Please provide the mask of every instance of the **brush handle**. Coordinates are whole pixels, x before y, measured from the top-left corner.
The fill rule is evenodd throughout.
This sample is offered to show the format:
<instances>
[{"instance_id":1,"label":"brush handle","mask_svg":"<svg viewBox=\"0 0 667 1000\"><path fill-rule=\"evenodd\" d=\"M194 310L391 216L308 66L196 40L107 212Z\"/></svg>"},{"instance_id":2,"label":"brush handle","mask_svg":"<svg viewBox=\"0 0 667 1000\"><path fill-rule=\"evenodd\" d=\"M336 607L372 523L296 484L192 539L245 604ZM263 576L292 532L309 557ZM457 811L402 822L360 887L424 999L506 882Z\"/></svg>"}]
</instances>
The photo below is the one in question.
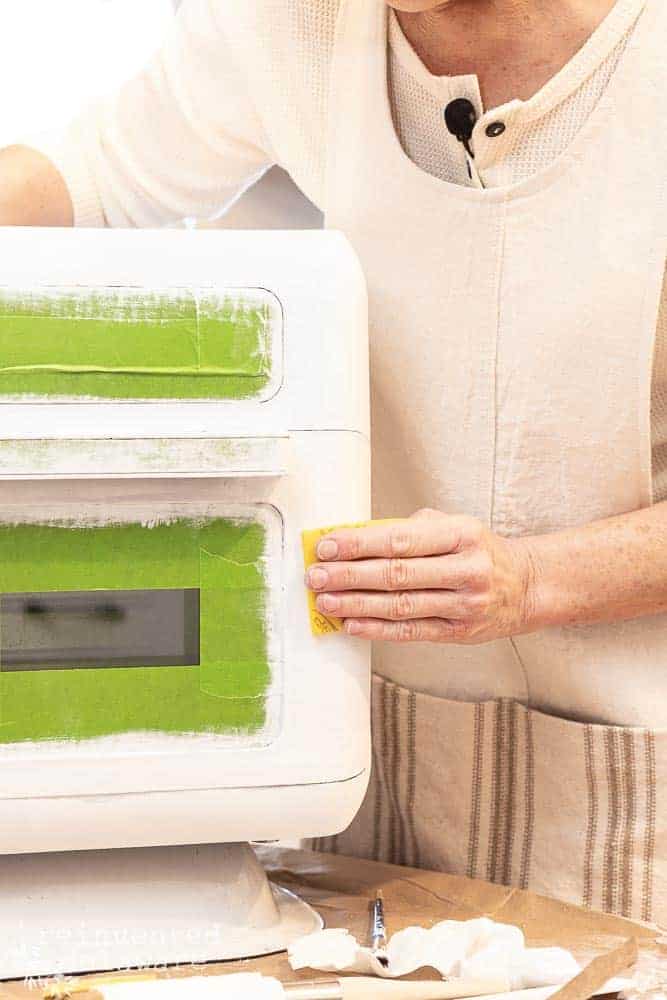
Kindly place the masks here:
<instances>
[{"instance_id":1,"label":"brush handle","mask_svg":"<svg viewBox=\"0 0 667 1000\"><path fill-rule=\"evenodd\" d=\"M455 1000L507 992L511 988L508 980L504 976L485 979L457 979L445 981L391 981L370 977L343 977L340 982L342 1000L399 1000Z\"/></svg>"}]
</instances>

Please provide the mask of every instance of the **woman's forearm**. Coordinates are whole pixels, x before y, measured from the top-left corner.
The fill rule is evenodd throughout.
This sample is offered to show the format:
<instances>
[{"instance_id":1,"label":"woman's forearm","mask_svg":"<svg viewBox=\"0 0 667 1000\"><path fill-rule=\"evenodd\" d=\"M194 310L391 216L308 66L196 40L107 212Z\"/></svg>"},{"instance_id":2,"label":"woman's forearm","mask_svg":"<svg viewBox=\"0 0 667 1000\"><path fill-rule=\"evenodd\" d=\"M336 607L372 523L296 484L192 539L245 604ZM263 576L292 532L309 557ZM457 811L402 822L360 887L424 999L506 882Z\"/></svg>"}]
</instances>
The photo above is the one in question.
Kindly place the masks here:
<instances>
[{"instance_id":1,"label":"woman's forearm","mask_svg":"<svg viewBox=\"0 0 667 1000\"><path fill-rule=\"evenodd\" d=\"M667 611L667 501L648 508L588 524L579 528L524 539L531 571L530 599L527 603L527 631L551 625L604 622L633 618Z\"/></svg>"},{"instance_id":2,"label":"woman's forearm","mask_svg":"<svg viewBox=\"0 0 667 1000\"><path fill-rule=\"evenodd\" d=\"M71 226L73 222L72 202L65 182L56 168L47 157L37 151L25 146L10 146L0 150L0 225L37 226Z\"/></svg>"}]
</instances>

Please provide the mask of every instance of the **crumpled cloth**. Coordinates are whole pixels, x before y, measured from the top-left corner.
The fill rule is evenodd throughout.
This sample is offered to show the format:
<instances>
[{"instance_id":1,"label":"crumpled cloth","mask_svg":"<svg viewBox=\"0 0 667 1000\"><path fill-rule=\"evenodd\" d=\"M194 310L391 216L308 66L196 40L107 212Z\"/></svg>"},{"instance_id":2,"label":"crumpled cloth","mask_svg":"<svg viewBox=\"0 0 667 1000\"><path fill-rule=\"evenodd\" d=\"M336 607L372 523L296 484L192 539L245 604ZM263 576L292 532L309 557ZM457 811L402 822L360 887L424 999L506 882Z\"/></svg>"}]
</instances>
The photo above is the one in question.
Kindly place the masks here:
<instances>
[{"instance_id":1,"label":"crumpled cloth","mask_svg":"<svg viewBox=\"0 0 667 1000\"><path fill-rule=\"evenodd\" d=\"M97 988L107 1000L182 1000L186 997L190 1000L268 1000L284 1000L285 994L280 981L254 973L242 973L219 976L202 976L121 983Z\"/></svg>"},{"instance_id":2,"label":"crumpled cloth","mask_svg":"<svg viewBox=\"0 0 667 1000\"><path fill-rule=\"evenodd\" d=\"M495 922L487 917L465 921L445 920L428 929L412 925L389 938L385 954L387 961L385 966L346 929L329 929L313 933L299 939L288 948L290 966L295 970L306 968L329 972L353 972L390 978L399 977L427 967L437 970L444 978L500 978L508 981L512 990L559 985L569 980L580 971L580 966L569 951L557 947L527 948L522 931L516 926Z\"/></svg>"}]
</instances>

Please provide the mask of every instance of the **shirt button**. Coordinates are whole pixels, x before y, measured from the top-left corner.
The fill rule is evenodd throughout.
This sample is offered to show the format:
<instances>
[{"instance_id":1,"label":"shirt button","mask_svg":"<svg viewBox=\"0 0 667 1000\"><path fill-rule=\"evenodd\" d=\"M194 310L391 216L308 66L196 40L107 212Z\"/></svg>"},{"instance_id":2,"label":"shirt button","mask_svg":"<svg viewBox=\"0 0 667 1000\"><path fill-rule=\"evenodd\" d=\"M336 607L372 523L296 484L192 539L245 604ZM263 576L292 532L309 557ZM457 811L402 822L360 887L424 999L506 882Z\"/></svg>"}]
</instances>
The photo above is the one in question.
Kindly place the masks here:
<instances>
[{"instance_id":1,"label":"shirt button","mask_svg":"<svg viewBox=\"0 0 667 1000\"><path fill-rule=\"evenodd\" d=\"M486 127L485 132L488 137L493 138L500 136L506 129L506 125L502 122L498 121L490 124Z\"/></svg>"}]
</instances>

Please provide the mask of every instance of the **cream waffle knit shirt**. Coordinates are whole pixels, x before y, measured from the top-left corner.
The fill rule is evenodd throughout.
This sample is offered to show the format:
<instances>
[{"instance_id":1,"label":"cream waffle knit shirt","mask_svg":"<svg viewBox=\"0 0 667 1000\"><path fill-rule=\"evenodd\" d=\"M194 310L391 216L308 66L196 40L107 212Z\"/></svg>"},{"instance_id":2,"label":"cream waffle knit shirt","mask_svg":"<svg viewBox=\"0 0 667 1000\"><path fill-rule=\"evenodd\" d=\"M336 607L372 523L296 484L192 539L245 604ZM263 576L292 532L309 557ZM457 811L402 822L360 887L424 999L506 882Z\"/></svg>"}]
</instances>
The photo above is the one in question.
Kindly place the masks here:
<instances>
[{"instance_id":1,"label":"cream waffle knit shirt","mask_svg":"<svg viewBox=\"0 0 667 1000\"><path fill-rule=\"evenodd\" d=\"M145 71L108 99L91 108L62 135L28 140L51 158L64 176L74 204L75 224L93 226L158 226L186 218L210 219L219 216L275 162L283 166L312 201L323 209L328 80L338 0L186 0L172 33ZM512 101L495 110L505 129L500 136L475 138L475 171L485 187L513 184L541 169L565 150L600 99L632 34L637 18L637 4L631 0L619 0L583 48L529 101ZM463 146L444 128L443 108L455 97L467 97L481 114L484 110L476 76L438 77L431 75L406 40L393 12L390 16L388 64L389 94L396 131L404 150L421 169L452 183L471 185ZM654 500L667 499L667 281L656 335L651 412Z\"/></svg>"}]
</instances>

